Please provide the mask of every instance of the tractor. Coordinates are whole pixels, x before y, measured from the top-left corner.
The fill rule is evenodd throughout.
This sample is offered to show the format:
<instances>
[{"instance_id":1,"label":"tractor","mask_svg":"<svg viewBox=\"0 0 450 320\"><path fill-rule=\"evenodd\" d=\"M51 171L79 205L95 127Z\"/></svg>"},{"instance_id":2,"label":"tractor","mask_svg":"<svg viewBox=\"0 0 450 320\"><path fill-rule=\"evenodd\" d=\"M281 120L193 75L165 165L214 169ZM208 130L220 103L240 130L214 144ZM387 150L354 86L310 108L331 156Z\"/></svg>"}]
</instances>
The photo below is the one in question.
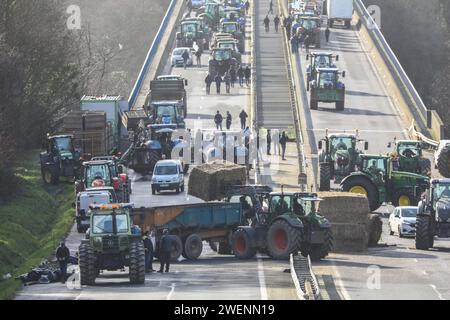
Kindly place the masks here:
<instances>
[{"instance_id":1,"label":"tractor","mask_svg":"<svg viewBox=\"0 0 450 320\"><path fill-rule=\"evenodd\" d=\"M78 179L81 163L80 159L82 154L73 147L73 135L61 135L53 136L47 135L47 140L44 146L45 151L40 153L40 160L41 172L43 180L46 184L57 184L60 177L65 177L73 179Z\"/></svg>"},{"instance_id":2,"label":"tractor","mask_svg":"<svg viewBox=\"0 0 450 320\"><path fill-rule=\"evenodd\" d=\"M80 279L81 285L93 285L101 270L106 270L111 271L122 270L127 266L129 269L129 279L132 284L143 284L145 281L145 251L142 240L142 235L132 223L131 213L132 205L125 205L112 204L108 205L97 205L92 207L90 214L90 227L86 233L86 237L81 243L79 247L79 257Z\"/></svg>"},{"instance_id":3,"label":"tractor","mask_svg":"<svg viewBox=\"0 0 450 320\"><path fill-rule=\"evenodd\" d=\"M319 142L318 147L320 151L319 154L319 191L330 191L330 180L334 180L336 183L340 183L340 181L351 173L356 171L358 164L360 164L360 155L364 153L357 148L357 143L365 141L358 138L358 132L355 134L349 134L345 133L341 134L328 134L327 131L325 138ZM367 140L364 145L365 152L369 149Z\"/></svg>"},{"instance_id":4,"label":"tractor","mask_svg":"<svg viewBox=\"0 0 450 320\"><path fill-rule=\"evenodd\" d=\"M340 74L345 79L345 71L341 72L336 68L318 68L316 72L315 77L310 83L310 110L318 110L318 102L331 103L335 103L336 110L343 111L345 106L345 95L346 89L344 83L339 80Z\"/></svg>"},{"instance_id":5,"label":"tractor","mask_svg":"<svg viewBox=\"0 0 450 320\"><path fill-rule=\"evenodd\" d=\"M244 34L241 30L240 25L236 22L223 22L221 26L220 31L222 33L226 33L232 35L232 37L238 41L239 46L238 46L240 54L241 52L242 54L245 50L245 41Z\"/></svg>"},{"instance_id":6,"label":"tractor","mask_svg":"<svg viewBox=\"0 0 450 320\"><path fill-rule=\"evenodd\" d=\"M416 220L416 232L415 241L416 249L427 250L434 246L434 237L449 238L450 236L450 179L432 179L430 185L430 187L422 198L418 206L418 212Z\"/></svg>"},{"instance_id":7,"label":"tractor","mask_svg":"<svg viewBox=\"0 0 450 320\"><path fill-rule=\"evenodd\" d=\"M303 16L299 16L299 26L297 29L298 36L300 37L308 35L310 40L310 45L314 45L316 49L321 47L321 20L319 17Z\"/></svg>"},{"instance_id":8,"label":"tractor","mask_svg":"<svg viewBox=\"0 0 450 320\"><path fill-rule=\"evenodd\" d=\"M110 168L111 166L111 172L113 176L114 177L118 177L121 181L128 189L128 193L131 194L132 192L131 185L131 181L128 175L124 170L124 166L120 163L120 159L116 156L96 156L98 157L94 157L90 160L95 161L111 161Z\"/></svg>"},{"instance_id":9,"label":"tractor","mask_svg":"<svg viewBox=\"0 0 450 320\"><path fill-rule=\"evenodd\" d=\"M307 61L311 60L311 63L307 65L306 71L306 75L307 91L311 90L310 89L310 82L316 78L317 68L336 68L335 63L334 65L333 58L336 62L339 61L339 55L334 55L330 53L322 52L314 52L305 56Z\"/></svg>"},{"instance_id":10,"label":"tractor","mask_svg":"<svg viewBox=\"0 0 450 320\"><path fill-rule=\"evenodd\" d=\"M214 78L217 74L222 77L232 66L237 70L238 64L236 58L233 58L233 53L231 49L227 48L222 48L220 49L216 48L212 50L211 55L209 62L209 74Z\"/></svg>"},{"instance_id":11,"label":"tractor","mask_svg":"<svg viewBox=\"0 0 450 320\"><path fill-rule=\"evenodd\" d=\"M302 255L306 256L310 255L311 259L318 260L325 258L332 249L332 239L331 226L328 220L318 214L317 208L320 201L316 194L310 193L275 192L262 191L252 186L231 188L229 202L237 201L241 202L243 212L250 225L239 226L233 234L232 239L232 249L236 258L241 259L248 259L253 258L257 251L266 252L274 259L281 260L288 259L291 254L296 254L300 251Z\"/></svg>"},{"instance_id":12,"label":"tractor","mask_svg":"<svg viewBox=\"0 0 450 320\"><path fill-rule=\"evenodd\" d=\"M119 174L120 171L116 171L116 164L110 160L97 160L95 161L84 162L82 166L82 172L81 179L75 182L75 195L90 188L94 188L113 187L120 202L128 202L130 197L128 183L129 183L127 175L123 173L123 168Z\"/></svg>"},{"instance_id":13,"label":"tractor","mask_svg":"<svg viewBox=\"0 0 450 320\"><path fill-rule=\"evenodd\" d=\"M423 175L431 176L431 161L428 159L423 157L422 142L417 140L395 140L395 150L392 154L393 160L394 170L415 173ZM391 147L393 144L389 143L388 147Z\"/></svg>"},{"instance_id":14,"label":"tractor","mask_svg":"<svg viewBox=\"0 0 450 320\"><path fill-rule=\"evenodd\" d=\"M186 21L184 19L181 23L180 30L176 35L176 47L193 47L194 42L202 48L206 49L204 45L208 41L205 41L205 37L204 32L201 28L202 27L199 21L190 19Z\"/></svg>"},{"instance_id":15,"label":"tractor","mask_svg":"<svg viewBox=\"0 0 450 320\"><path fill-rule=\"evenodd\" d=\"M369 201L370 209L373 211L377 210L383 203L391 203L395 206L414 206L419 202L421 194L428 188L430 179L428 177L408 172L394 171L392 162L390 156L365 155L361 155L360 171L355 172L343 179L340 185L342 191L361 194L365 195Z\"/></svg>"}]
</instances>

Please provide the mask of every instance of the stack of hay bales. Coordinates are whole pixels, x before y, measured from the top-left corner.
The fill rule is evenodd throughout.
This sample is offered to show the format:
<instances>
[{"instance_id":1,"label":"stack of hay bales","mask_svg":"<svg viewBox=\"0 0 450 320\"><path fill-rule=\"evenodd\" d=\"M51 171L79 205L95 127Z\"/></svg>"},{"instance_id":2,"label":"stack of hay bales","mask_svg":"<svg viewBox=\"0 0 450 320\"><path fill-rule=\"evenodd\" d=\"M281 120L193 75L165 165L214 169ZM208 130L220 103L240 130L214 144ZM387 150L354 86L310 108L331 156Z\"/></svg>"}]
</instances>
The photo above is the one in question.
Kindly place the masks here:
<instances>
[{"instance_id":1,"label":"stack of hay bales","mask_svg":"<svg viewBox=\"0 0 450 320\"><path fill-rule=\"evenodd\" d=\"M373 245L379 241L381 234L381 219L378 220L370 214L369 202L365 196L351 193L331 192L323 192L318 194L320 198L324 199L320 204L320 214L324 216L331 222L334 241L334 251L362 251L366 250L369 244Z\"/></svg>"},{"instance_id":2,"label":"stack of hay bales","mask_svg":"<svg viewBox=\"0 0 450 320\"><path fill-rule=\"evenodd\" d=\"M205 201L209 201L222 200L226 195L228 187L235 185L246 185L246 169L242 166L230 163L213 163L211 164L206 164L195 167L190 174L188 190L189 195L200 198Z\"/></svg>"}]
</instances>

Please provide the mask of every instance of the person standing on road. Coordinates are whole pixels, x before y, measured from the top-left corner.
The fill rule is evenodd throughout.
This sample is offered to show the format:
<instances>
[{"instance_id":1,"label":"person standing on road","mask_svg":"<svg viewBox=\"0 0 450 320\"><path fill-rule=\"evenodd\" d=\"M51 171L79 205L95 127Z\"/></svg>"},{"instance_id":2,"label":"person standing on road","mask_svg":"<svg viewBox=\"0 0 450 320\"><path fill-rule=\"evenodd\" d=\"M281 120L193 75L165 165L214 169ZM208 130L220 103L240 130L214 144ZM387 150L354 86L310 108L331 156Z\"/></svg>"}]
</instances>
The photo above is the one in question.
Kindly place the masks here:
<instances>
[{"instance_id":1,"label":"person standing on road","mask_svg":"<svg viewBox=\"0 0 450 320\"><path fill-rule=\"evenodd\" d=\"M277 16L279 15L275 16L274 21L275 31L278 33L279 26L280 22L280 18Z\"/></svg>"},{"instance_id":2,"label":"person standing on road","mask_svg":"<svg viewBox=\"0 0 450 320\"><path fill-rule=\"evenodd\" d=\"M200 49L198 50L197 50L195 54L197 59L197 65L200 69L201 65L201 59L202 53Z\"/></svg>"},{"instance_id":3,"label":"person standing on road","mask_svg":"<svg viewBox=\"0 0 450 320\"><path fill-rule=\"evenodd\" d=\"M251 70L249 66L247 66L244 72L245 77L246 81L246 85L249 86L250 86L251 82Z\"/></svg>"},{"instance_id":4,"label":"person standing on road","mask_svg":"<svg viewBox=\"0 0 450 320\"><path fill-rule=\"evenodd\" d=\"M327 27L325 31L326 42L328 43L329 41L331 32L329 28Z\"/></svg>"},{"instance_id":5,"label":"person standing on road","mask_svg":"<svg viewBox=\"0 0 450 320\"><path fill-rule=\"evenodd\" d=\"M292 38L291 37L291 33L292 23L290 16L289 16L285 18L284 19L283 24L285 28L288 39Z\"/></svg>"},{"instance_id":6,"label":"person standing on road","mask_svg":"<svg viewBox=\"0 0 450 320\"><path fill-rule=\"evenodd\" d=\"M248 117L247 113L243 110L242 110L239 116L241 124L241 128L243 131L246 127L246 122Z\"/></svg>"},{"instance_id":7,"label":"person standing on road","mask_svg":"<svg viewBox=\"0 0 450 320\"><path fill-rule=\"evenodd\" d=\"M221 92L221 86L222 80L221 76L217 73L216 78L215 76L214 80L216 84L216 90L217 94L220 94Z\"/></svg>"},{"instance_id":8,"label":"person standing on road","mask_svg":"<svg viewBox=\"0 0 450 320\"><path fill-rule=\"evenodd\" d=\"M309 52L309 47L311 43L311 37L310 35L306 35L305 39L304 40L304 44L307 55Z\"/></svg>"},{"instance_id":9,"label":"person standing on road","mask_svg":"<svg viewBox=\"0 0 450 320\"><path fill-rule=\"evenodd\" d=\"M293 34L290 40L291 46L292 54L294 54L298 52L298 39L296 34Z\"/></svg>"},{"instance_id":10,"label":"person standing on road","mask_svg":"<svg viewBox=\"0 0 450 320\"><path fill-rule=\"evenodd\" d=\"M279 142L280 138L279 130L278 129L274 129L272 132L272 137L271 139L273 143L274 149L274 155L279 155L281 154L280 150L280 146Z\"/></svg>"},{"instance_id":11,"label":"person standing on road","mask_svg":"<svg viewBox=\"0 0 450 320\"><path fill-rule=\"evenodd\" d=\"M267 141L267 155L271 155L271 148L272 138L272 134L270 129L268 129L267 134L266 143Z\"/></svg>"},{"instance_id":12,"label":"person standing on road","mask_svg":"<svg viewBox=\"0 0 450 320\"><path fill-rule=\"evenodd\" d=\"M302 50L305 38L305 33L301 33L301 34L298 38L298 47L301 51Z\"/></svg>"},{"instance_id":13,"label":"person standing on road","mask_svg":"<svg viewBox=\"0 0 450 320\"><path fill-rule=\"evenodd\" d=\"M226 126L227 130L230 130L231 129L232 121L232 117L229 111L227 111L226 122Z\"/></svg>"},{"instance_id":14,"label":"person standing on road","mask_svg":"<svg viewBox=\"0 0 450 320\"><path fill-rule=\"evenodd\" d=\"M231 67L229 71L230 75L231 85L232 88L234 88L234 83L235 85L237 74L236 76L236 71L234 67Z\"/></svg>"},{"instance_id":15,"label":"person standing on road","mask_svg":"<svg viewBox=\"0 0 450 320\"><path fill-rule=\"evenodd\" d=\"M145 251L145 272L147 273L154 272L153 265L153 256L154 250L152 240L151 242L149 231L144 232L143 242Z\"/></svg>"},{"instance_id":16,"label":"person standing on road","mask_svg":"<svg viewBox=\"0 0 450 320\"><path fill-rule=\"evenodd\" d=\"M67 268L70 257L70 252L68 248L66 246L64 241L62 241L56 251L55 255L57 260L59 264L61 275L61 283L65 283L67 279Z\"/></svg>"},{"instance_id":17,"label":"person standing on road","mask_svg":"<svg viewBox=\"0 0 450 320\"><path fill-rule=\"evenodd\" d=\"M273 14L273 0L270 0L269 7L269 12L267 13L272 14Z\"/></svg>"},{"instance_id":18,"label":"person standing on road","mask_svg":"<svg viewBox=\"0 0 450 320\"><path fill-rule=\"evenodd\" d=\"M213 80L210 74L208 73L205 79L206 89L206 94L209 95L210 93L211 85L213 81Z\"/></svg>"},{"instance_id":19,"label":"person standing on road","mask_svg":"<svg viewBox=\"0 0 450 320\"><path fill-rule=\"evenodd\" d=\"M214 118L214 121L216 125L216 129L221 131L223 130L222 125L223 121L223 117L220 113L220 111L217 111L217 112Z\"/></svg>"},{"instance_id":20,"label":"person standing on road","mask_svg":"<svg viewBox=\"0 0 450 320\"><path fill-rule=\"evenodd\" d=\"M245 4L246 14L248 15L250 7L250 3L249 0L246 0Z\"/></svg>"},{"instance_id":21,"label":"person standing on road","mask_svg":"<svg viewBox=\"0 0 450 320\"><path fill-rule=\"evenodd\" d=\"M268 32L270 31L270 20L268 16L267 14L263 22L263 23L265 26L265 31Z\"/></svg>"},{"instance_id":22,"label":"person standing on road","mask_svg":"<svg viewBox=\"0 0 450 320\"><path fill-rule=\"evenodd\" d=\"M225 74L224 79L224 80L226 88L226 93L228 94L230 93L231 85L231 77L229 71Z\"/></svg>"},{"instance_id":23,"label":"person standing on road","mask_svg":"<svg viewBox=\"0 0 450 320\"><path fill-rule=\"evenodd\" d=\"M167 273L169 272L171 255L172 245L172 238L169 234L169 231L170 230L166 229L163 231L163 235L161 239L160 246L160 260L161 264L160 268L159 273L163 273L164 271L164 266L165 268L165 272Z\"/></svg>"},{"instance_id":24,"label":"person standing on road","mask_svg":"<svg viewBox=\"0 0 450 320\"><path fill-rule=\"evenodd\" d=\"M188 68L187 67L187 64L190 57L188 50L185 50L183 54L182 54L184 69Z\"/></svg>"},{"instance_id":25,"label":"person standing on road","mask_svg":"<svg viewBox=\"0 0 450 320\"><path fill-rule=\"evenodd\" d=\"M282 160L286 160L285 157L286 150L288 138L285 132L283 131L281 136L279 140L279 144L281 145L282 153Z\"/></svg>"},{"instance_id":26,"label":"person standing on road","mask_svg":"<svg viewBox=\"0 0 450 320\"><path fill-rule=\"evenodd\" d=\"M239 79L239 83L241 87L243 87L244 81L244 70L242 66L243 65L241 65L238 70L237 73Z\"/></svg>"}]
</instances>

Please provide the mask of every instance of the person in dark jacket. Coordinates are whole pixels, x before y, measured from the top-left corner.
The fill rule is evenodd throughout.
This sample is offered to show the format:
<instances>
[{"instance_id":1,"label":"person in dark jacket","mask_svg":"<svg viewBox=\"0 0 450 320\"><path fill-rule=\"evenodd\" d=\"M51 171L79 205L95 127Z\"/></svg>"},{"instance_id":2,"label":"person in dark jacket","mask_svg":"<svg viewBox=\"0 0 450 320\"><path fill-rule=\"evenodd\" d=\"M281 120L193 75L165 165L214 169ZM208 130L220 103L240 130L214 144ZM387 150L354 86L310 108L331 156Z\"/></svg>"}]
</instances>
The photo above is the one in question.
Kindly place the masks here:
<instances>
[{"instance_id":1,"label":"person in dark jacket","mask_svg":"<svg viewBox=\"0 0 450 320\"><path fill-rule=\"evenodd\" d=\"M232 117L229 111L227 111L226 122L226 126L227 130L230 130L231 129L232 121Z\"/></svg>"},{"instance_id":2,"label":"person in dark jacket","mask_svg":"<svg viewBox=\"0 0 450 320\"><path fill-rule=\"evenodd\" d=\"M243 110L242 110L239 116L241 123L241 128L243 131L246 127L246 121L248 117L247 113Z\"/></svg>"},{"instance_id":3,"label":"person in dark jacket","mask_svg":"<svg viewBox=\"0 0 450 320\"><path fill-rule=\"evenodd\" d=\"M249 13L250 5L249 1L247 0L245 3L246 14L248 14Z\"/></svg>"},{"instance_id":4,"label":"person in dark jacket","mask_svg":"<svg viewBox=\"0 0 450 320\"><path fill-rule=\"evenodd\" d=\"M216 90L217 94L220 94L221 92L221 87L222 79L220 75L218 74L217 74L214 79L214 80L216 84Z\"/></svg>"},{"instance_id":5,"label":"person in dark jacket","mask_svg":"<svg viewBox=\"0 0 450 320\"><path fill-rule=\"evenodd\" d=\"M270 129L268 129L267 134L267 155L271 155L271 148L272 138L272 134Z\"/></svg>"},{"instance_id":6,"label":"person in dark jacket","mask_svg":"<svg viewBox=\"0 0 450 320\"><path fill-rule=\"evenodd\" d=\"M211 85L213 81L213 80L210 74L208 73L205 79L206 89L206 94L209 95L210 93Z\"/></svg>"},{"instance_id":7,"label":"person in dark jacket","mask_svg":"<svg viewBox=\"0 0 450 320\"><path fill-rule=\"evenodd\" d=\"M245 77L246 81L246 85L249 86L250 86L251 80L251 71L249 66L247 66L244 72Z\"/></svg>"},{"instance_id":8,"label":"person in dark jacket","mask_svg":"<svg viewBox=\"0 0 450 320\"><path fill-rule=\"evenodd\" d=\"M214 121L216 125L216 129L222 131L222 127L223 117L220 113L220 111L217 111L217 112L214 118Z\"/></svg>"},{"instance_id":9,"label":"person in dark jacket","mask_svg":"<svg viewBox=\"0 0 450 320\"><path fill-rule=\"evenodd\" d=\"M187 64L190 57L188 50L185 50L183 54L182 54L184 69L188 68L187 67Z\"/></svg>"},{"instance_id":10,"label":"person in dark jacket","mask_svg":"<svg viewBox=\"0 0 450 320\"><path fill-rule=\"evenodd\" d=\"M237 79L237 75L236 71L234 67L233 67L229 70L231 81L231 87L234 88L234 85Z\"/></svg>"},{"instance_id":11,"label":"person in dark jacket","mask_svg":"<svg viewBox=\"0 0 450 320\"><path fill-rule=\"evenodd\" d=\"M202 51L199 49L198 49L195 54L195 55L197 59L197 65L200 69L201 65L201 61Z\"/></svg>"},{"instance_id":12,"label":"person in dark jacket","mask_svg":"<svg viewBox=\"0 0 450 320\"><path fill-rule=\"evenodd\" d=\"M274 21L275 31L278 33L279 26L280 22L280 18L277 16L279 15L275 16Z\"/></svg>"},{"instance_id":13,"label":"person in dark jacket","mask_svg":"<svg viewBox=\"0 0 450 320\"><path fill-rule=\"evenodd\" d=\"M281 136L279 140L279 144L281 145L282 151L282 160L286 160L285 157L286 150L288 138L285 132L283 131Z\"/></svg>"},{"instance_id":14,"label":"person in dark jacket","mask_svg":"<svg viewBox=\"0 0 450 320\"><path fill-rule=\"evenodd\" d=\"M241 87L243 87L244 81L244 76L245 76L243 67L241 66L240 66L237 72L237 74L239 79L239 83Z\"/></svg>"},{"instance_id":15,"label":"person in dark jacket","mask_svg":"<svg viewBox=\"0 0 450 320\"><path fill-rule=\"evenodd\" d=\"M327 27L325 31L326 42L328 43L329 41L331 32L329 28Z\"/></svg>"},{"instance_id":16,"label":"person in dark jacket","mask_svg":"<svg viewBox=\"0 0 450 320\"><path fill-rule=\"evenodd\" d=\"M230 94L231 84L231 77L229 72L228 71L225 75L223 80L224 80L226 88L226 93Z\"/></svg>"},{"instance_id":17,"label":"person in dark jacket","mask_svg":"<svg viewBox=\"0 0 450 320\"><path fill-rule=\"evenodd\" d=\"M151 242L149 231L146 231L143 238L143 242L145 251L145 272L147 273L156 271L153 268L153 256L154 250L152 240Z\"/></svg>"},{"instance_id":18,"label":"person in dark jacket","mask_svg":"<svg viewBox=\"0 0 450 320\"><path fill-rule=\"evenodd\" d=\"M268 32L270 31L270 20L268 16L266 16L263 22L263 23L265 27L265 31Z\"/></svg>"},{"instance_id":19,"label":"person in dark jacket","mask_svg":"<svg viewBox=\"0 0 450 320\"><path fill-rule=\"evenodd\" d=\"M65 283L67 279L67 268L70 257L70 252L68 248L66 246L64 241L62 241L57 249L55 254L57 261L58 261L61 273L61 283Z\"/></svg>"},{"instance_id":20,"label":"person in dark jacket","mask_svg":"<svg viewBox=\"0 0 450 320\"><path fill-rule=\"evenodd\" d=\"M267 12L273 14L273 0L270 0L269 7L269 12Z\"/></svg>"},{"instance_id":21,"label":"person in dark jacket","mask_svg":"<svg viewBox=\"0 0 450 320\"><path fill-rule=\"evenodd\" d=\"M165 272L168 273L169 272L171 255L172 247L172 238L169 234L169 231L170 230L166 229L163 231L163 235L160 241L160 260L161 264L160 268L159 273L163 273L164 271L164 266L165 268Z\"/></svg>"}]
</instances>

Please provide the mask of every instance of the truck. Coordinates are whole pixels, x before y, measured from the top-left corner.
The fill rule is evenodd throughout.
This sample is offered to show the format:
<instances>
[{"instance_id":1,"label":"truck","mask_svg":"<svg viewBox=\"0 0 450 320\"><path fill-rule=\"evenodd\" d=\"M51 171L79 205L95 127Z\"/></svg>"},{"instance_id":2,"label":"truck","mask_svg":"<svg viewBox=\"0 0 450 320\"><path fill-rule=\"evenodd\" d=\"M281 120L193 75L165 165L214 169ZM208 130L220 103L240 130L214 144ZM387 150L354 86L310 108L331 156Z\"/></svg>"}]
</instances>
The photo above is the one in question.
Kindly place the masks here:
<instances>
[{"instance_id":1,"label":"truck","mask_svg":"<svg viewBox=\"0 0 450 320\"><path fill-rule=\"evenodd\" d=\"M184 120L187 115L187 96L185 88L188 84L187 80L181 78L179 79L157 79L150 82L150 91L145 101L144 108L150 120L150 124L176 124L178 128L185 128L185 124Z\"/></svg>"},{"instance_id":2,"label":"truck","mask_svg":"<svg viewBox=\"0 0 450 320\"><path fill-rule=\"evenodd\" d=\"M353 0L327 0L327 6L328 24L331 29L337 21L343 22L346 28L350 29L353 13Z\"/></svg>"},{"instance_id":3,"label":"truck","mask_svg":"<svg viewBox=\"0 0 450 320\"><path fill-rule=\"evenodd\" d=\"M171 260L176 261L182 256L187 259L191 260L195 260L199 258L203 250L203 241L210 242L211 246L216 242L228 244L235 229L244 222L241 207L239 203L212 202L210 203L186 204L182 205L154 207L150 208L137 208L133 209L133 221L142 231L156 230L156 247L155 256L159 255L158 249L163 230L168 229L173 241L173 246L171 254Z\"/></svg>"}]
</instances>

